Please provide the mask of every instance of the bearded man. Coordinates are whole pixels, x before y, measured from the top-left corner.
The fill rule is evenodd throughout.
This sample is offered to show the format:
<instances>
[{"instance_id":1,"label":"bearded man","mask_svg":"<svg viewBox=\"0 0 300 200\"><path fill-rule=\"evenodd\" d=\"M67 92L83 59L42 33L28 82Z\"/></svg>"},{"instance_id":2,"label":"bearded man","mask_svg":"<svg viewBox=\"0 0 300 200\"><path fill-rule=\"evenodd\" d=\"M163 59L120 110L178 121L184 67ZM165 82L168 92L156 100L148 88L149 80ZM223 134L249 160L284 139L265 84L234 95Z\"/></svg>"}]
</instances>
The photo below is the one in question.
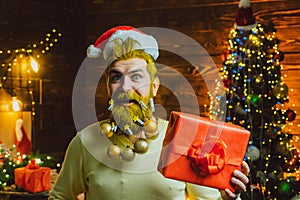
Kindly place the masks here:
<instances>
[{"instance_id":1,"label":"bearded man","mask_svg":"<svg viewBox=\"0 0 300 200\"><path fill-rule=\"evenodd\" d=\"M77 199L78 195L84 193L85 199L92 200L102 200L161 199L165 200L170 199L239 199L239 195L246 187L248 180L246 175L250 170L244 162L242 171L237 170L233 173L232 182L235 186L235 193L229 190L221 191L217 189L165 178L157 169L168 122L154 117L154 104L153 99L156 95L159 87L159 80L155 63L158 56L158 49L156 39L130 26L119 26L109 30L99 37L97 41L88 50L88 57L95 57L102 54L108 66L107 70L108 76L107 84L110 98L108 108L110 112L109 119L91 125L79 132L69 145L63 165L53 189L50 193L50 200L59 199Z\"/></svg>"}]
</instances>

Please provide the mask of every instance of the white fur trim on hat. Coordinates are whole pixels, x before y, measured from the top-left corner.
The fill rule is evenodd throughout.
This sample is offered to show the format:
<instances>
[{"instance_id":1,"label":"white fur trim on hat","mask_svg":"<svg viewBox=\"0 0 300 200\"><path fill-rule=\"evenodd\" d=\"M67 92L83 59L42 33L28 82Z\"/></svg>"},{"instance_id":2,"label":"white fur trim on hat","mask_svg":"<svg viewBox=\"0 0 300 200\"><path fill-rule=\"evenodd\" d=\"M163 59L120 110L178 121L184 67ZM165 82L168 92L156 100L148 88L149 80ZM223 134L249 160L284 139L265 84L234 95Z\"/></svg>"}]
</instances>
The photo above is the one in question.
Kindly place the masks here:
<instances>
[{"instance_id":1,"label":"white fur trim on hat","mask_svg":"<svg viewBox=\"0 0 300 200\"><path fill-rule=\"evenodd\" d=\"M257 22L254 23L254 24L243 26L238 26L235 22L234 24L234 28L241 30L250 30L256 27L257 26Z\"/></svg>"},{"instance_id":2,"label":"white fur trim on hat","mask_svg":"<svg viewBox=\"0 0 300 200\"><path fill-rule=\"evenodd\" d=\"M105 60L112 54L112 50L114 49L114 45L116 45L113 40L117 38L123 41L124 41L128 38L132 38L138 42L133 49L137 50L138 49L143 50L150 55L151 55L154 60L155 60L159 57L158 46L157 42L152 36L133 30L118 30L109 38L107 42L103 51L103 56Z\"/></svg>"}]
</instances>

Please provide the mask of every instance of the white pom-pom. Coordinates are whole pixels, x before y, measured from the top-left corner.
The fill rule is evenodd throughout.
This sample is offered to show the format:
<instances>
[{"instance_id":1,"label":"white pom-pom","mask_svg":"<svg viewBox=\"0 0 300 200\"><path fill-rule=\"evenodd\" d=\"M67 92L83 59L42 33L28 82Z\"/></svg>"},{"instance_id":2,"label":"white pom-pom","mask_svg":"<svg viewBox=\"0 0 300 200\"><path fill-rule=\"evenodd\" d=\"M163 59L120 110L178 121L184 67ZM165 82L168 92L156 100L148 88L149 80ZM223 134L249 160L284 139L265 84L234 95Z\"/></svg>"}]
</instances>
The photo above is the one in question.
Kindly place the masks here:
<instances>
[{"instance_id":1,"label":"white pom-pom","mask_svg":"<svg viewBox=\"0 0 300 200\"><path fill-rule=\"evenodd\" d=\"M239 5L240 9L241 7L246 8L250 7L250 0L240 0Z\"/></svg>"},{"instance_id":2,"label":"white pom-pom","mask_svg":"<svg viewBox=\"0 0 300 200\"><path fill-rule=\"evenodd\" d=\"M90 45L87 50L87 56L90 58L98 58L101 54L102 52L100 48L96 48L94 45Z\"/></svg>"},{"instance_id":3,"label":"white pom-pom","mask_svg":"<svg viewBox=\"0 0 300 200\"><path fill-rule=\"evenodd\" d=\"M17 141L21 142L20 141L22 140L23 136L22 128L23 122L24 121L20 118L21 119L17 119L16 122L15 130L16 132L16 137Z\"/></svg>"}]
</instances>

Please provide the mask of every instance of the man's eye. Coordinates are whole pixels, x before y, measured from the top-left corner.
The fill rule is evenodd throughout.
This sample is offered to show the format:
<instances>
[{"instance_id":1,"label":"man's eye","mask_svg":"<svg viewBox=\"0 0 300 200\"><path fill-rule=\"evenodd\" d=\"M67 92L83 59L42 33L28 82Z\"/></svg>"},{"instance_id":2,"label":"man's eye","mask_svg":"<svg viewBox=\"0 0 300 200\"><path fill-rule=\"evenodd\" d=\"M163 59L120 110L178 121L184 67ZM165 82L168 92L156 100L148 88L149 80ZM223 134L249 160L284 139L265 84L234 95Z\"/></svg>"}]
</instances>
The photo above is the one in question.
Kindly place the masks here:
<instances>
[{"instance_id":1,"label":"man's eye","mask_svg":"<svg viewBox=\"0 0 300 200\"><path fill-rule=\"evenodd\" d=\"M117 75L116 75L112 77L111 80L112 82L116 82L120 80L121 78L121 76Z\"/></svg>"},{"instance_id":2,"label":"man's eye","mask_svg":"<svg viewBox=\"0 0 300 200\"><path fill-rule=\"evenodd\" d=\"M135 74L131 77L135 80L138 80L142 78L141 75L137 74Z\"/></svg>"}]
</instances>

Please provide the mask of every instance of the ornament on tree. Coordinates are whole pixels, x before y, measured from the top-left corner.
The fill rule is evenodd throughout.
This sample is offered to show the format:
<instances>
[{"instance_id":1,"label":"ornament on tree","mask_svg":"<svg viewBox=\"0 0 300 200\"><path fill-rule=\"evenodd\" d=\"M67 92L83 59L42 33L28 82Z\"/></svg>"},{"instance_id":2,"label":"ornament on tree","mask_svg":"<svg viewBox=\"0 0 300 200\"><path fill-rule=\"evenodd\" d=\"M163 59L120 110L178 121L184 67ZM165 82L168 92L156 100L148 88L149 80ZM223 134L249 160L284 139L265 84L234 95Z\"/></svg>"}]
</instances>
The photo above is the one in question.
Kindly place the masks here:
<instances>
[{"instance_id":1,"label":"ornament on tree","mask_svg":"<svg viewBox=\"0 0 300 200\"><path fill-rule=\"evenodd\" d=\"M276 84L274 88L273 89L273 95L278 99L282 99L287 97L288 93L288 86L283 82L279 82L281 83Z\"/></svg>"},{"instance_id":2,"label":"ornament on tree","mask_svg":"<svg viewBox=\"0 0 300 200\"><path fill-rule=\"evenodd\" d=\"M229 87L230 89L233 84L231 79L225 78L227 79L223 79L224 87L229 89Z\"/></svg>"},{"instance_id":3,"label":"ornament on tree","mask_svg":"<svg viewBox=\"0 0 300 200\"><path fill-rule=\"evenodd\" d=\"M258 148L254 145L248 145L246 153L246 157L249 158L250 158L251 161L255 161L259 159L260 155L260 152Z\"/></svg>"},{"instance_id":4,"label":"ornament on tree","mask_svg":"<svg viewBox=\"0 0 300 200\"><path fill-rule=\"evenodd\" d=\"M290 183L286 181L281 181L279 184L279 192L284 193L288 193L290 191L291 187Z\"/></svg>"},{"instance_id":5,"label":"ornament on tree","mask_svg":"<svg viewBox=\"0 0 300 200\"><path fill-rule=\"evenodd\" d=\"M247 98L248 101L255 106L258 106L260 102L261 99L259 95L255 94L249 94Z\"/></svg>"},{"instance_id":6,"label":"ornament on tree","mask_svg":"<svg viewBox=\"0 0 300 200\"><path fill-rule=\"evenodd\" d=\"M296 116L296 112L293 110L289 109L285 111L287 112L284 113L284 116L288 119L286 120L291 121L295 120Z\"/></svg>"},{"instance_id":7,"label":"ornament on tree","mask_svg":"<svg viewBox=\"0 0 300 200\"><path fill-rule=\"evenodd\" d=\"M232 54L231 53L231 51L229 50L224 50L221 55L222 56L220 56L222 61L224 62L225 61L228 59L228 55Z\"/></svg>"}]
</instances>

